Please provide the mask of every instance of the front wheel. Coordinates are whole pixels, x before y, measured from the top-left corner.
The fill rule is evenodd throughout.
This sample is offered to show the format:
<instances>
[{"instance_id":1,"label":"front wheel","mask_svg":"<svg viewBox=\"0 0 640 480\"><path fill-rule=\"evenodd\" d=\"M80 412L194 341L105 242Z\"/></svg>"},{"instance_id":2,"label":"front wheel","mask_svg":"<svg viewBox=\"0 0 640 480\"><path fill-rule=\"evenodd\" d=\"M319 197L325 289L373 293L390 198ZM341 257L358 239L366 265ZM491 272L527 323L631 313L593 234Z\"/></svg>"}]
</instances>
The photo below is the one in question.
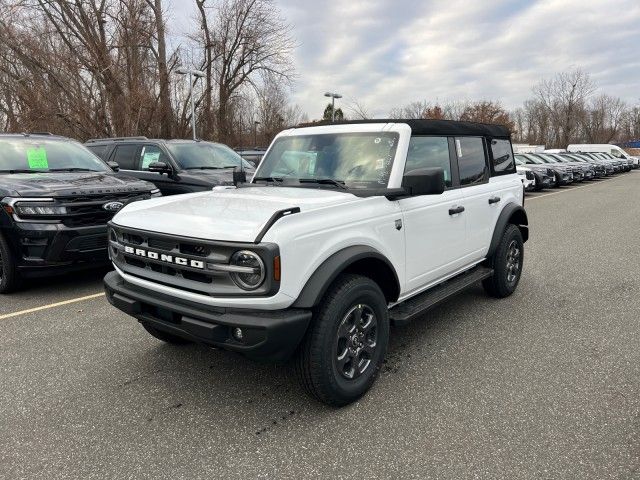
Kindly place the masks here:
<instances>
[{"instance_id":1,"label":"front wheel","mask_svg":"<svg viewBox=\"0 0 640 480\"><path fill-rule=\"evenodd\" d=\"M318 311L314 316L314 321L301 346L295 362L296 373L303 387L310 395L323 402L332 406L344 406L356 400L366 393L376 379L386 352L389 336L389 323L386 299L379 286L369 278L358 275L342 275L333 285L323 299Z\"/></svg>"},{"instance_id":2,"label":"front wheel","mask_svg":"<svg viewBox=\"0 0 640 480\"><path fill-rule=\"evenodd\" d=\"M14 257L12 255L7 242L4 237L0 233L0 293L9 293L17 289L20 285L20 278L16 268Z\"/></svg>"},{"instance_id":3,"label":"front wheel","mask_svg":"<svg viewBox=\"0 0 640 480\"><path fill-rule=\"evenodd\" d=\"M494 271L493 275L483 281L483 286L486 292L493 297L502 298L509 296L515 291L520 279L522 271L524 256L524 244L520 230L516 225L509 224L504 231L493 257L489 260Z\"/></svg>"}]
</instances>

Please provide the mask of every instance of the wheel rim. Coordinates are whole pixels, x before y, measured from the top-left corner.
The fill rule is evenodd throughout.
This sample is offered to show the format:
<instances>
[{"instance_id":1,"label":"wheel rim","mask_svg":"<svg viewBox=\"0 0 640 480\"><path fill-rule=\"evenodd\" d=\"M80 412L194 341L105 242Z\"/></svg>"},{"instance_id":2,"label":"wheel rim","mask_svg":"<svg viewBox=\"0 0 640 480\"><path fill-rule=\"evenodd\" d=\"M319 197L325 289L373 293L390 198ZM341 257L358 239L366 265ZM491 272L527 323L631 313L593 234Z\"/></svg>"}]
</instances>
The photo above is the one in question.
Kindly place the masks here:
<instances>
[{"instance_id":1,"label":"wheel rim","mask_svg":"<svg viewBox=\"0 0 640 480\"><path fill-rule=\"evenodd\" d=\"M347 312L338 326L335 350L335 365L341 376L349 380L354 380L366 372L370 367L378 344L377 339L377 318L372 308L365 304L357 304Z\"/></svg>"},{"instance_id":2,"label":"wheel rim","mask_svg":"<svg viewBox=\"0 0 640 480\"><path fill-rule=\"evenodd\" d=\"M515 283L518 276L520 270L521 258L521 250L516 240L512 240L507 250L506 273L507 271L507 282L511 284Z\"/></svg>"}]
</instances>

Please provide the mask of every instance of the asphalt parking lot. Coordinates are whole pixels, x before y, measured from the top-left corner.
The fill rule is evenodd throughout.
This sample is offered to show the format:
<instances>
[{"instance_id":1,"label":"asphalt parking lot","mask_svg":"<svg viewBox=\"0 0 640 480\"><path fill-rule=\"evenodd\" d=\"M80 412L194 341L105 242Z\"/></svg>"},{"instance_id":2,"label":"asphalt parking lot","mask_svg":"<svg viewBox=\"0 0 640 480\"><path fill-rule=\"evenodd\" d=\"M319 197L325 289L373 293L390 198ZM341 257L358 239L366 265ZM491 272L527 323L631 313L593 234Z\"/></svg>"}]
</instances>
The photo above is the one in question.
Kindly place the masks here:
<instances>
[{"instance_id":1,"label":"asphalt parking lot","mask_svg":"<svg viewBox=\"0 0 640 480\"><path fill-rule=\"evenodd\" d=\"M525 270L517 293L505 300L489 299L479 286L435 309L424 320L393 330L390 350L382 374L370 393L358 403L338 411L306 398L286 368L253 363L234 354L197 346L171 347L151 338L135 321L108 305L100 294L103 271L39 281L31 289L0 299L0 478L347 478L557 478L640 479L640 172L636 171L615 178L526 196L532 236L526 247ZM85 296L83 300L16 315L14 313Z\"/></svg>"}]
</instances>

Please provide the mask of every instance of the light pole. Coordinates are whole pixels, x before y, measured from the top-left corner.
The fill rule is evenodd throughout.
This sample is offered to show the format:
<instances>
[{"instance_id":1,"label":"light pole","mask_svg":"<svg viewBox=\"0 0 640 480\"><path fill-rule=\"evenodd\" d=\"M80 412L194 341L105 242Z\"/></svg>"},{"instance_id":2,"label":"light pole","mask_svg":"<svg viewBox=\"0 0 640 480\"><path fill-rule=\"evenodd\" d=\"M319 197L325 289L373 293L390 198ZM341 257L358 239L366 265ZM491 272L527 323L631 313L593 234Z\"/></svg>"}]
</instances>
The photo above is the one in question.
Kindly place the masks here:
<instances>
[{"instance_id":1,"label":"light pole","mask_svg":"<svg viewBox=\"0 0 640 480\"><path fill-rule=\"evenodd\" d=\"M323 95L326 97L330 97L332 100L332 123L335 122L335 99L339 99L343 96L337 93L329 92L327 92Z\"/></svg>"},{"instance_id":2,"label":"light pole","mask_svg":"<svg viewBox=\"0 0 640 480\"><path fill-rule=\"evenodd\" d=\"M184 75L188 75L189 87L189 95L191 99L191 122L192 126L193 140L197 139L196 131L195 108L194 98L193 91L193 77L196 77L196 80L205 76L205 73L201 71L193 69L180 68L175 71L179 74Z\"/></svg>"},{"instance_id":3,"label":"light pole","mask_svg":"<svg viewBox=\"0 0 640 480\"><path fill-rule=\"evenodd\" d=\"M257 126L262 122L256 121L254 121L254 147L257 147Z\"/></svg>"}]
</instances>

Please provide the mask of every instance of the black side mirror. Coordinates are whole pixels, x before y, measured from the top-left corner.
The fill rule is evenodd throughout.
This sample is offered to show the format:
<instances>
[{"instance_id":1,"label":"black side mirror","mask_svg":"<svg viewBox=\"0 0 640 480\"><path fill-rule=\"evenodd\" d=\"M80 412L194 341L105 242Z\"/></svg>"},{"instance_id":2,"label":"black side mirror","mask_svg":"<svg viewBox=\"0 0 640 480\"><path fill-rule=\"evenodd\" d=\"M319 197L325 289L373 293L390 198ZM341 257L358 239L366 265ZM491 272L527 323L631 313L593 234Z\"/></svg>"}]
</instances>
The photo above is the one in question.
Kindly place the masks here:
<instances>
[{"instance_id":1,"label":"black side mirror","mask_svg":"<svg viewBox=\"0 0 640 480\"><path fill-rule=\"evenodd\" d=\"M169 173L172 171L171 166L164 162L154 162L148 165L148 171L162 174L165 173Z\"/></svg>"},{"instance_id":2,"label":"black side mirror","mask_svg":"<svg viewBox=\"0 0 640 480\"><path fill-rule=\"evenodd\" d=\"M108 161L107 164L114 172L118 172L120 169L119 165L117 162L113 161Z\"/></svg>"},{"instance_id":3,"label":"black side mirror","mask_svg":"<svg viewBox=\"0 0 640 480\"><path fill-rule=\"evenodd\" d=\"M402 187L406 190L408 195L412 196L425 195L435 195L442 194L446 187L444 175L444 169L440 168L423 168L409 171L403 177Z\"/></svg>"},{"instance_id":4,"label":"black side mirror","mask_svg":"<svg viewBox=\"0 0 640 480\"><path fill-rule=\"evenodd\" d=\"M240 170L236 167L233 171L233 184L236 186L241 183L246 183L247 181L246 174L244 170Z\"/></svg>"}]
</instances>

